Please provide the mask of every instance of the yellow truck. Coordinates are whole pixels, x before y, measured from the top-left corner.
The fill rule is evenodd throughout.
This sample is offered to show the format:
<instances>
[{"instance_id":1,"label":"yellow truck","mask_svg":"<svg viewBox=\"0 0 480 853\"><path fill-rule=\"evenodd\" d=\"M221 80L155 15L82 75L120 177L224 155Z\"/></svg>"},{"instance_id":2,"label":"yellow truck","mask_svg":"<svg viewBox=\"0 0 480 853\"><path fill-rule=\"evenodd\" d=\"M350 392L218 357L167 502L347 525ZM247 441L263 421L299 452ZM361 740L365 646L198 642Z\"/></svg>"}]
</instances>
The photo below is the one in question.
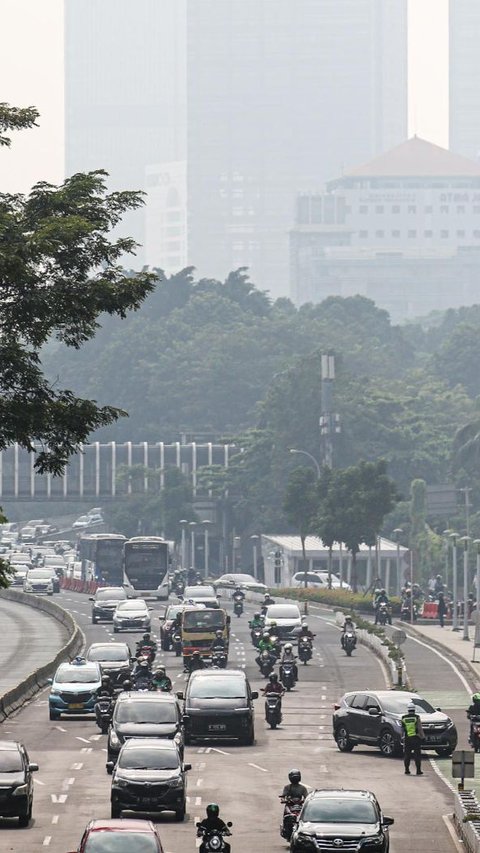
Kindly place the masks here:
<instances>
[{"instance_id":1,"label":"yellow truck","mask_svg":"<svg viewBox=\"0 0 480 853\"><path fill-rule=\"evenodd\" d=\"M182 612L182 622L181 626L183 659L186 666L194 651L199 651L202 657L209 657L212 645L218 630L222 630L222 635L228 649L230 625L230 617L225 610L220 608L192 607L186 606Z\"/></svg>"}]
</instances>

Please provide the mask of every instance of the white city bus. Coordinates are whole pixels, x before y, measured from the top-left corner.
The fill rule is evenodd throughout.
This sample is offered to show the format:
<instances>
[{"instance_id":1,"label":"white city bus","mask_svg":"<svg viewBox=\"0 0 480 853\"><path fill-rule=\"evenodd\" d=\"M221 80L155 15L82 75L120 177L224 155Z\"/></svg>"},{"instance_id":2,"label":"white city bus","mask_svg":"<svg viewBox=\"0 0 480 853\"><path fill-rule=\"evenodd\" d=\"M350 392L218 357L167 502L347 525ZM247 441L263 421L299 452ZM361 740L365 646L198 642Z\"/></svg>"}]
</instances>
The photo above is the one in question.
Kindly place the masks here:
<instances>
[{"instance_id":1,"label":"white city bus","mask_svg":"<svg viewBox=\"0 0 480 853\"><path fill-rule=\"evenodd\" d=\"M140 597L151 597L161 600L167 600L169 591L169 543L160 537L145 537L134 537L124 543L123 558L125 583L130 589L130 594Z\"/></svg>"}]
</instances>

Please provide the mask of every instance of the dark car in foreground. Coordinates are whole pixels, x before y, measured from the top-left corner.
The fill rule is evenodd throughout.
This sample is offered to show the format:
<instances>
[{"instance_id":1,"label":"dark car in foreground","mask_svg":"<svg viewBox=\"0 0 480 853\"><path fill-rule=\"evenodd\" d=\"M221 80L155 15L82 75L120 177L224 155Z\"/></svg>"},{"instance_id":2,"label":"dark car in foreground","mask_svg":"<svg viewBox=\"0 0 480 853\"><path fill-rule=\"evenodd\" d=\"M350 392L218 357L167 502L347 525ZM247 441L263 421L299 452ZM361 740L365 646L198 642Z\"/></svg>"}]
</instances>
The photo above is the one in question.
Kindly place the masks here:
<instances>
[{"instance_id":1,"label":"dark car in foreground","mask_svg":"<svg viewBox=\"0 0 480 853\"><path fill-rule=\"evenodd\" d=\"M173 811L177 821L184 821L186 810L186 772L191 769L191 764L184 764L175 742L158 739L131 739L123 745L113 772L111 794L111 818L119 818L123 810L145 813L157 813L165 811ZM131 850L136 850L132 845Z\"/></svg>"},{"instance_id":2,"label":"dark car in foreground","mask_svg":"<svg viewBox=\"0 0 480 853\"><path fill-rule=\"evenodd\" d=\"M18 817L20 827L27 827L32 816L33 796L33 782L32 773L39 769L37 764L30 762L27 752L23 744L12 741L0 741L0 816L5 817Z\"/></svg>"},{"instance_id":3,"label":"dark car in foreground","mask_svg":"<svg viewBox=\"0 0 480 853\"><path fill-rule=\"evenodd\" d=\"M196 670L190 677L185 696L184 708L185 742L188 743L193 740L236 740L245 745L251 745L254 741L254 709L253 700L259 697L257 692L252 692L244 670L228 669L214 670ZM184 694L178 694L181 699Z\"/></svg>"},{"instance_id":4,"label":"dark car in foreground","mask_svg":"<svg viewBox=\"0 0 480 853\"><path fill-rule=\"evenodd\" d=\"M383 816L380 806L374 794L368 791L354 790L335 790L323 789L314 791L307 796L292 835L290 853L310 853L315 850L324 853L334 850L352 852L361 851L368 853L389 853L389 828L394 822L393 818Z\"/></svg>"},{"instance_id":5,"label":"dark car in foreground","mask_svg":"<svg viewBox=\"0 0 480 853\"><path fill-rule=\"evenodd\" d=\"M420 717L425 736L422 742L422 750L434 750L441 756L450 755L456 747L458 738L456 727L450 718L439 709L433 708L430 703L417 694L405 691L398 692L386 691L359 691L346 693L335 708L333 716L333 735L341 752L350 752L356 744L366 744L378 747L384 756L390 757L402 754L402 733L401 718L407 711L408 705L413 703Z\"/></svg>"},{"instance_id":6,"label":"dark car in foreground","mask_svg":"<svg viewBox=\"0 0 480 853\"><path fill-rule=\"evenodd\" d=\"M89 598L93 602L92 611L92 624L96 624L100 620L112 621L114 613L119 602L127 600L127 593L123 587L105 587L97 590L94 597Z\"/></svg>"},{"instance_id":7,"label":"dark car in foreground","mask_svg":"<svg viewBox=\"0 0 480 853\"><path fill-rule=\"evenodd\" d=\"M133 738L163 738L174 741L183 756L184 742L184 735L182 718L179 703L173 694L156 692L146 693L132 691L121 693L117 700L108 736L107 751L107 762L115 760L124 742Z\"/></svg>"},{"instance_id":8,"label":"dark car in foreground","mask_svg":"<svg viewBox=\"0 0 480 853\"><path fill-rule=\"evenodd\" d=\"M70 853L116 853L133 853L133 851L141 851L141 853L163 853L163 847L152 823L146 820L128 819L118 819L110 820L91 820L86 827L77 850Z\"/></svg>"}]
</instances>

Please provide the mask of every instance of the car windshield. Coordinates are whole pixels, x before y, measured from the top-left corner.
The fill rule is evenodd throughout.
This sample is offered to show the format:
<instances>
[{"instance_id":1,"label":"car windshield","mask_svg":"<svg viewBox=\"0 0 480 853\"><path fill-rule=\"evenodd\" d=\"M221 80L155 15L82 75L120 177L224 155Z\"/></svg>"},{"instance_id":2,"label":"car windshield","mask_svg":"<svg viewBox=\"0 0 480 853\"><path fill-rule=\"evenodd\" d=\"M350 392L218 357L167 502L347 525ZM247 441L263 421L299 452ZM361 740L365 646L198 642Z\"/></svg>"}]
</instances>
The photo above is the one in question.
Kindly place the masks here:
<instances>
[{"instance_id":1,"label":"car windshield","mask_svg":"<svg viewBox=\"0 0 480 853\"><path fill-rule=\"evenodd\" d=\"M136 747L132 747L123 751L118 763L119 767L123 769L167 770L179 769L179 759L176 750L172 749L167 749Z\"/></svg>"},{"instance_id":2,"label":"car windshield","mask_svg":"<svg viewBox=\"0 0 480 853\"><path fill-rule=\"evenodd\" d=\"M127 649L123 647L120 648L112 646L103 646L91 649L90 649L88 653L87 659L93 661L123 661L129 659L129 654Z\"/></svg>"},{"instance_id":3,"label":"car windshield","mask_svg":"<svg viewBox=\"0 0 480 853\"><path fill-rule=\"evenodd\" d=\"M55 681L58 683L86 683L95 682L99 680L98 672L96 668L85 666L80 666L76 667L71 667L58 671L55 677Z\"/></svg>"},{"instance_id":4,"label":"car windshield","mask_svg":"<svg viewBox=\"0 0 480 853\"><path fill-rule=\"evenodd\" d=\"M215 597L216 593L212 587L200 586L196 586L194 587L186 587L184 591L184 598L194 598Z\"/></svg>"},{"instance_id":5,"label":"car windshield","mask_svg":"<svg viewBox=\"0 0 480 853\"><path fill-rule=\"evenodd\" d=\"M169 606L165 614L165 620L174 620L178 613L182 611L183 607L183 605L178 605L180 606Z\"/></svg>"},{"instance_id":6,"label":"car windshield","mask_svg":"<svg viewBox=\"0 0 480 853\"><path fill-rule=\"evenodd\" d=\"M235 676L229 677L218 677L211 675L196 679L190 691L190 698L199 699L244 699L246 695L246 685L244 679Z\"/></svg>"},{"instance_id":7,"label":"car windshield","mask_svg":"<svg viewBox=\"0 0 480 853\"><path fill-rule=\"evenodd\" d=\"M165 724L177 722L177 709L175 704L170 702L157 702L127 701L118 703L115 712L115 721L121 724L125 723L152 724Z\"/></svg>"},{"instance_id":8,"label":"car windshield","mask_svg":"<svg viewBox=\"0 0 480 853\"><path fill-rule=\"evenodd\" d=\"M107 590L98 590L95 597L97 601L102 600L120 600L118 601L126 600L127 596L125 590L121 589L117 589Z\"/></svg>"},{"instance_id":9,"label":"car windshield","mask_svg":"<svg viewBox=\"0 0 480 853\"><path fill-rule=\"evenodd\" d=\"M267 617L270 619L299 619L300 617L299 611L297 606L293 605L270 605L267 610Z\"/></svg>"},{"instance_id":10,"label":"car windshield","mask_svg":"<svg viewBox=\"0 0 480 853\"><path fill-rule=\"evenodd\" d=\"M430 714L435 713L435 709L426 700L416 696L403 695L399 694L398 696L392 696L381 700L381 703L385 711L398 715L402 715L406 713L408 705L413 703L419 713L426 713Z\"/></svg>"},{"instance_id":11,"label":"car windshield","mask_svg":"<svg viewBox=\"0 0 480 853\"><path fill-rule=\"evenodd\" d=\"M23 768L21 756L18 750L0 750L0 773L12 773L21 771Z\"/></svg>"},{"instance_id":12,"label":"car windshield","mask_svg":"<svg viewBox=\"0 0 480 853\"><path fill-rule=\"evenodd\" d=\"M185 611L183 617L183 629L187 631L195 630L199 632L203 631L212 632L218 629L223 630L224 626L225 618L223 611L219 610L213 610L201 609L193 611Z\"/></svg>"},{"instance_id":13,"label":"car windshield","mask_svg":"<svg viewBox=\"0 0 480 853\"><path fill-rule=\"evenodd\" d=\"M158 853L159 848L154 837L143 832L138 832L127 830L110 830L96 831L90 834L84 848L84 853L133 853Z\"/></svg>"},{"instance_id":14,"label":"car windshield","mask_svg":"<svg viewBox=\"0 0 480 853\"><path fill-rule=\"evenodd\" d=\"M308 821L326 823L350 824L355 823L372 824L378 822L378 817L373 803L369 800L334 798L329 799L325 798L318 798L306 803L302 816L302 821Z\"/></svg>"},{"instance_id":15,"label":"car windshield","mask_svg":"<svg viewBox=\"0 0 480 853\"><path fill-rule=\"evenodd\" d=\"M49 579L53 576L51 570L31 570L28 574L28 579Z\"/></svg>"},{"instance_id":16,"label":"car windshield","mask_svg":"<svg viewBox=\"0 0 480 853\"><path fill-rule=\"evenodd\" d=\"M118 610L127 611L132 611L147 610L146 606L145 601L141 600L128 600L120 603L117 607Z\"/></svg>"}]
</instances>

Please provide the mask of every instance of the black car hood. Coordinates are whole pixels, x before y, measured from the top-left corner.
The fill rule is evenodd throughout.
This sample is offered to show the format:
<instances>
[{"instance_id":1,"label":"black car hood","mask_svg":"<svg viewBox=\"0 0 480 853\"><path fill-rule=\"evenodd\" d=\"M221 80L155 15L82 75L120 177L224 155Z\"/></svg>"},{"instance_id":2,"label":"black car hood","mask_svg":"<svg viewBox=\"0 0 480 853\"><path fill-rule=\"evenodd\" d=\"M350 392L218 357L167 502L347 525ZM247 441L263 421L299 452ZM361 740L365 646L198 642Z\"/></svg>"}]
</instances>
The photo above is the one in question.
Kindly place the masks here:
<instances>
[{"instance_id":1,"label":"black car hood","mask_svg":"<svg viewBox=\"0 0 480 853\"><path fill-rule=\"evenodd\" d=\"M378 835L380 828L380 824L342 823L324 823L318 822L300 821L298 825L298 831L314 835L340 838Z\"/></svg>"},{"instance_id":2,"label":"black car hood","mask_svg":"<svg viewBox=\"0 0 480 853\"><path fill-rule=\"evenodd\" d=\"M240 709L245 709L248 707L246 697L229 699L221 698L210 699L206 698L188 698L186 702L186 707L187 711L196 710L214 713L228 713Z\"/></svg>"},{"instance_id":3,"label":"black car hood","mask_svg":"<svg viewBox=\"0 0 480 853\"><path fill-rule=\"evenodd\" d=\"M16 785L21 785L25 783L25 776L23 771L20 771L12 773L4 773L0 772L0 787L4 787Z\"/></svg>"},{"instance_id":4,"label":"black car hood","mask_svg":"<svg viewBox=\"0 0 480 853\"><path fill-rule=\"evenodd\" d=\"M122 660L118 661L100 661L99 664L102 671L117 670L130 667L130 662L126 660Z\"/></svg>"},{"instance_id":5,"label":"black car hood","mask_svg":"<svg viewBox=\"0 0 480 853\"><path fill-rule=\"evenodd\" d=\"M116 773L113 781L113 785L119 779L127 780L133 783L152 783L161 782L175 778L178 778L179 772L171 769L165 770L148 770L142 769L138 770L122 768L119 768Z\"/></svg>"},{"instance_id":6,"label":"black car hood","mask_svg":"<svg viewBox=\"0 0 480 853\"><path fill-rule=\"evenodd\" d=\"M130 722L122 724L117 724L113 727L118 735L124 737L163 737L173 735L177 732L177 725L174 723L161 723L157 724L145 723L137 723Z\"/></svg>"}]
</instances>

